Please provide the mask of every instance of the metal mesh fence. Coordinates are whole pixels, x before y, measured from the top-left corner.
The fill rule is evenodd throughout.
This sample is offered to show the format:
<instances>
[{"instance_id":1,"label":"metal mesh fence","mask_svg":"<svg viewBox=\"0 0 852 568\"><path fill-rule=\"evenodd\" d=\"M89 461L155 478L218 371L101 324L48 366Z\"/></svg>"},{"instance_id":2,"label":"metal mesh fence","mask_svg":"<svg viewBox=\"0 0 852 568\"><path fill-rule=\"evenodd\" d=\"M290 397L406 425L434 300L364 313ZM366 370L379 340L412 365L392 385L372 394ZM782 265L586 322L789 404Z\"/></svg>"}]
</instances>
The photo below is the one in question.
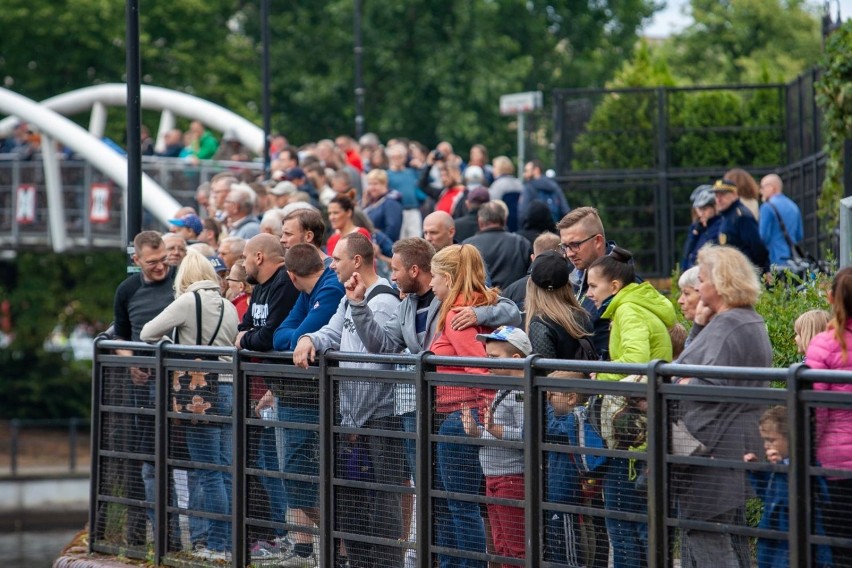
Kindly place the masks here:
<instances>
[{"instance_id":1,"label":"metal mesh fence","mask_svg":"<svg viewBox=\"0 0 852 568\"><path fill-rule=\"evenodd\" d=\"M851 374L807 370L704 367L652 363L646 366L534 359L512 360L325 354L318 367L294 368L285 354L265 355L190 347L136 346L132 357L111 354L121 343L99 342L96 349L91 549L179 565L404 567L441 565L568 566L749 566L782 559L796 566L849 566L848 510L852 502L852 465L839 458L852 415ZM625 373L626 379L614 382L590 380L589 372ZM144 387L133 383L134 369L148 369L154 379ZM435 371L450 362L467 370L459 375ZM191 397L175 396L175 383L193 392ZM786 388L771 388L768 381L787 382ZM702 377L702 381L679 382L677 377Z\"/></svg>"}]
</instances>

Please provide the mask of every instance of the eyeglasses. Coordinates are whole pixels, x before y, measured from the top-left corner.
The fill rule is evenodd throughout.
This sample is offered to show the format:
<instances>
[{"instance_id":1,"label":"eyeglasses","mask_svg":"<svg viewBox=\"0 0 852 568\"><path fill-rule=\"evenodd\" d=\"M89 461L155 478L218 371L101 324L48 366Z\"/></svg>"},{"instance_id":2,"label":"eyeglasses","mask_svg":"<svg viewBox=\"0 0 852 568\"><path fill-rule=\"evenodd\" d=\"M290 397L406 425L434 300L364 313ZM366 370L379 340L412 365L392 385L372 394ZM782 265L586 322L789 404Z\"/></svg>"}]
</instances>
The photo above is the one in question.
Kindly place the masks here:
<instances>
[{"instance_id":1,"label":"eyeglasses","mask_svg":"<svg viewBox=\"0 0 852 568\"><path fill-rule=\"evenodd\" d=\"M567 243L561 243L560 247L563 253L567 253L569 250L574 253L578 252L580 248L583 244L599 235L600 234L594 234L580 241L575 241Z\"/></svg>"}]
</instances>

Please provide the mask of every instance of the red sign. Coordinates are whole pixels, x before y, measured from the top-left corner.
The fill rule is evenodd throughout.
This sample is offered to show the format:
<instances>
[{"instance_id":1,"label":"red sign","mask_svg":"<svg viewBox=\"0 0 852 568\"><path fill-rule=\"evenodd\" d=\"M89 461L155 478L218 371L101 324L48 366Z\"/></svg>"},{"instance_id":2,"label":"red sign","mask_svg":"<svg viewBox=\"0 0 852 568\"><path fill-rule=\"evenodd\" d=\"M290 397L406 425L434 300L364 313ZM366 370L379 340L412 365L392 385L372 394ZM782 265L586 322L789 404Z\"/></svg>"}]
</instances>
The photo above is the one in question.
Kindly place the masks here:
<instances>
[{"instance_id":1,"label":"red sign","mask_svg":"<svg viewBox=\"0 0 852 568\"><path fill-rule=\"evenodd\" d=\"M17 188L16 211L16 219L19 224L31 224L35 222L36 208L36 187L31 184L22 184Z\"/></svg>"},{"instance_id":2,"label":"red sign","mask_svg":"<svg viewBox=\"0 0 852 568\"><path fill-rule=\"evenodd\" d=\"M94 224L101 224L108 223L110 219L111 190L112 192L111 184L105 183L96 183L91 185L90 214L90 221Z\"/></svg>"}]
</instances>

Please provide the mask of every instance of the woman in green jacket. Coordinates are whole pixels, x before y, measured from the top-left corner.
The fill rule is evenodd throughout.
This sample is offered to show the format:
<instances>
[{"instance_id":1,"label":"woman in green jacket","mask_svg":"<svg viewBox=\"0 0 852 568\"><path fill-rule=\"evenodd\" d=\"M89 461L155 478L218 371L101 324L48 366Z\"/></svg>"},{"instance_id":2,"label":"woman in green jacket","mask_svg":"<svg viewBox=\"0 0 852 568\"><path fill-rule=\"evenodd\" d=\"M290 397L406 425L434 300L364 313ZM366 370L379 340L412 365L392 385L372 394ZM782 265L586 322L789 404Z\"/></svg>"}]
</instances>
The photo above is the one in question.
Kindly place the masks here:
<instances>
[{"instance_id":1,"label":"woman in green jacket","mask_svg":"<svg viewBox=\"0 0 852 568\"><path fill-rule=\"evenodd\" d=\"M610 254L593 261L588 270L588 296L602 313L601 318L611 320L609 347L611 362L643 363L656 359L672 360L672 347L668 329L676 323L674 306L646 282L637 285L629 251L615 247ZM635 476L631 474L630 459L609 457L607 461L603 483L605 510L645 514L647 510L647 501L643 492L636 486ZM647 535L647 523L617 519L607 516L606 524L613 553L613 568L638 568L646 565ZM609 373L598 373L595 379L611 381L622 379L625 375ZM617 449L629 449L618 444Z\"/></svg>"},{"instance_id":2,"label":"woman in green jacket","mask_svg":"<svg viewBox=\"0 0 852 568\"><path fill-rule=\"evenodd\" d=\"M591 264L588 270L588 296L602 313L602 318L611 320L609 347L610 360L614 362L631 363L645 363L655 359L672 360L672 346L668 330L677 322L673 304L646 282L636 284L631 252L616 246L609 255L600 258ZM619 380L625 375L609 373L598 373L597 380Z\"/></svg>"}]
</instances>

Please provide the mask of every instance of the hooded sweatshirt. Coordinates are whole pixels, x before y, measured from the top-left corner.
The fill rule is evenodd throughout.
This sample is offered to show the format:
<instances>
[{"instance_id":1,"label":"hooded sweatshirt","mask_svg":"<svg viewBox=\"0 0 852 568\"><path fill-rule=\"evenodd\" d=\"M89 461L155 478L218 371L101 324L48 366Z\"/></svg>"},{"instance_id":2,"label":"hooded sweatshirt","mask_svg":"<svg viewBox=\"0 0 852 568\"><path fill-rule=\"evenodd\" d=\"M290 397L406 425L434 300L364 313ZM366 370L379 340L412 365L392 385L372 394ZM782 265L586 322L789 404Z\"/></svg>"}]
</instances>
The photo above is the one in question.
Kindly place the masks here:
<instances>
[{"instance_id":1,"label":"hooded sweatshirt","mask_svg":"<svg viewBox=\"0 0 852 568\"><path fill-rule=\"evenodd\" d=\"M645 363L655 359L672 360L672 346L668 331L676 322L675 310L671 302L663 296L647 282L629 284L612 297L600 318L611 320L609 347L610 360L614 362L633 363ZM619 380L625 376L621 374L598 373L597 380Z\"/></svg>"}]
</instances>

